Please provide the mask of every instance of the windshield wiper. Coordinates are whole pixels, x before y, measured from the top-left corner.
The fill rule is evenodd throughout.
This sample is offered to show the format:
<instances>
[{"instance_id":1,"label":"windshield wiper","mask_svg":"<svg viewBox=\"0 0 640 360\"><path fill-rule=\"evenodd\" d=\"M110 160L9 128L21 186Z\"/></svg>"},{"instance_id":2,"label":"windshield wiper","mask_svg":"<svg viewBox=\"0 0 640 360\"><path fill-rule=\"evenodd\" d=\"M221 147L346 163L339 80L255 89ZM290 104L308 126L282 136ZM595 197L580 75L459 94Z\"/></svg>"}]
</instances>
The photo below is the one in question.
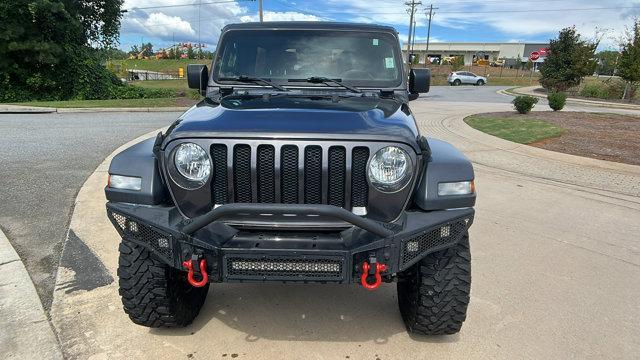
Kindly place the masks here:
<instances>
[{"instance_id":1,"label":"windshield wiper","mask_svg":"<svg viewBox=\"0 0 640 360\"><path fill-rule=\"evenodd\" d=\"M334 84L356 93L362 93L362 91L354 87L342 83L342 79L333 79L325 77L314 76L304 79L289 79L288 82L301 82L316 83L320 83L328 85Z\"/></svg>"},{"instance_id":2,"label":"windshield wiper","mask_svg":"<svg viewBox=\"0 0 640 360\"><path fill-rule=\"evenodd\" d=\"M252 77L241 75L242 76L232 77L218 78L217 81L234 81L246 83L252 83L260 85L260 84L269 86L281 91L289 91L289 90L266 79L257 77Z\"/></svg>"}]
</instances>

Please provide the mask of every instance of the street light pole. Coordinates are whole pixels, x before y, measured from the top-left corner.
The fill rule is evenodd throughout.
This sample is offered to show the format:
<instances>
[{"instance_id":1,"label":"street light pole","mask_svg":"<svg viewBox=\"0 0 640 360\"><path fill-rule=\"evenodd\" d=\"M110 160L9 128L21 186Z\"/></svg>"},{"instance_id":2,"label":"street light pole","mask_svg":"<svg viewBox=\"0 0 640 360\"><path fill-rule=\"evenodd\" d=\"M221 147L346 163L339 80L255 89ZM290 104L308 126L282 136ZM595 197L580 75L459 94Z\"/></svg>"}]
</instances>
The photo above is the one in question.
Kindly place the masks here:
<instances>
[{"instance_id":1,"label":"street light pole","mask_svg":"<svg viewBox=\"0 0 640 360\"><path fill-rule=\"evenodd\" d=\"M259 18L260 22L263 22L263 0L258 0L259 4Z\"/></svg>"}]
</instances>

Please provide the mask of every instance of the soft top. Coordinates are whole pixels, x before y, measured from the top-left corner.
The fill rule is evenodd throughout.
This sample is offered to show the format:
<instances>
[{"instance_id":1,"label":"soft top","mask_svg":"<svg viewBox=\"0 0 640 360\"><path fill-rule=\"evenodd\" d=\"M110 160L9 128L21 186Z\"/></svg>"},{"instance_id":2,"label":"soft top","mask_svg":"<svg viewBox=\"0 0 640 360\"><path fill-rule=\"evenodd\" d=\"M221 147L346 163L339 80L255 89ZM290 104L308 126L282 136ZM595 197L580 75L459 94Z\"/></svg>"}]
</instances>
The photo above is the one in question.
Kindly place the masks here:
<instances>
[{"instance_id":1,"label":"soft top","mask_svg":"<svg viewBox=\"0 0 640 360\"><path fill-rule=\"evenodd\" d=\"M321 30L343 30L366 31L380 31L396 33L396 31L393 27L380 25L359 23L329 22L307 21L303 22L287 21L282 21L278 22L253 22L230 24L224 27L222 31L233 30L245 30L274 29L298 29Z\"/></svg>"}]
</instances>

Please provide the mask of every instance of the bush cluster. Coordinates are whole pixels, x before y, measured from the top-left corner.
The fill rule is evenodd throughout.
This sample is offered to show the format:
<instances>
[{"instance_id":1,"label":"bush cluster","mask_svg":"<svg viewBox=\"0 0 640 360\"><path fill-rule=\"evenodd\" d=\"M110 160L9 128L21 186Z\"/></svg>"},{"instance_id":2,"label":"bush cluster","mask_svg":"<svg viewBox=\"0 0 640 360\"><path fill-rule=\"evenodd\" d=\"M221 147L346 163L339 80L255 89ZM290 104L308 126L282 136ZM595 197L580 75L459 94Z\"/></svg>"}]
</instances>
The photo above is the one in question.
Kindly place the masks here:
<instances>
[{"instance_id":1,"label":"bush cluster","mask_svg":"<svg viewBox=\"0 0 640 360\"><path fill-rule=\"evenodd\" d=\"M521 95L523 96L518 96L514 98L512 102L514 106L518 113L523 114L529 113L534 106L538 101L536 97L525 95Z\"/></svg>"},{"instance_id":2,"label":"bush cluster","mask_svg":"<svg viewBox=\"0 0 640 360\"><path fill-rule=\"evenodd\" d=\"M554 111L558 111L563 109L565 105L567 97L566 93L562 92L550 92L547 97L549 105L550 108Z\"/></svg>"},{"instance_id":3,"label":"bush cluster","mask_svg":"<svg viewBox=\"0 0 640 360\"><path fill-rule=\"evenodd\" d=\"M587 84L579 91L579 95L585 97L597 98L602 99L620 99L624 91L624 84L619 81L612 81L608 82L596 82Z\"/></svg>"}]
</instances>

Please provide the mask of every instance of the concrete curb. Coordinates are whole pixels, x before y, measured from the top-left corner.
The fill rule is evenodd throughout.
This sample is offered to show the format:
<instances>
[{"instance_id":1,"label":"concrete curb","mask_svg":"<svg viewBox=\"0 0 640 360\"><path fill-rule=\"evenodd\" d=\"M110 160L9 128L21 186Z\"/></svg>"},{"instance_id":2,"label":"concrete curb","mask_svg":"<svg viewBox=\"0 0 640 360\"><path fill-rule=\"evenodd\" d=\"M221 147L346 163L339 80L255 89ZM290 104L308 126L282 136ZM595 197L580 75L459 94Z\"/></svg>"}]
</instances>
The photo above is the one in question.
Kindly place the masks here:
<instances>
[{"instance_id":1,"label":"concrete curb","mask_svg":"<svg viewBox=\"0 0 640 360\"><path fill-rule=\"evenodd\" d=\"M152 107L130 108L58 108L36 107L26 107L10 105L0 105L0 114L23 114L46 113L90 113L113 112L174 112L185 111L190 107Z\"/></svg>"},{"instance_id":2,"label":"concrete curb","mask_svg":"<svg viewBox=\"0 0 640 360\"><path fill-rule=\"evenodd\" d=\"M0 229L0 329L0 348L5 358L28 359L63 359L62 353L56 336L48 320L34 286L23 263L3 232Z\"/></svg>"},{"instance_id":3,"label":"concrete curb","mask_svg":"<svg viewBox=\"0 0 640 360\"><path fill-rule=\"evenodd\" d=\"M143 140L153 137L160 131L164 131L168 128L164 127L140 136L122 145L109 154L87 179L78 192L74 204L60 262L57 271L52 304L50 313L52 325L55 329L65 356L72 358L84 358L90 353L99 358L113 358L117 350L105 350L105 346L96 340L93 333L79 333L82 328L77 326L79 315L86 318L81 321L90 322L95 321L94 317L104 316L116 311L128 326L129 320L121 309L121 305L117 290L117 270L118 251L117 246L119 239L106 217L105 206L106 201L103 189L106 181L109 164L114 156L125 149ZM89 251L91 265L103 272L98 278L110 278L109 281L96 281L95 272L93 278L88 279L82 275L83 269L72 269L64 265L65 256L76 257L68 248L70 244L77 245L82 242L83 256ZM99 304L101 315L84 313L88 304ZM143 358L144 354L120 354L116 357L126 357ZM146 331L145 329L136 326L137 330ZM70 287L81 289L69 291ZM82 284L87 281L94 284ZM101 241L94 241L95 237ZM110 241L117 238L117 242Z\"/></svg>"},{"instance_id":4,"label":"concrete curb","mask_svg":"<svg viewBox=\"0 0 640 360\"><path fill-rule=\"evenodd\" d=\"M575 104L599 107L606 108L625 109L634 110L640 110L640 105L617 103L608 102L592 100L588 100L568 97L567 102ZM498 93L505 94L513 96L518 95L527 95L536 97L546 99L546 96L541 94L535 93L533 90L540 87L536 86L529 86L527 87L517 87L505 90L499 90Z\"/></svg>"}]
</instances>

